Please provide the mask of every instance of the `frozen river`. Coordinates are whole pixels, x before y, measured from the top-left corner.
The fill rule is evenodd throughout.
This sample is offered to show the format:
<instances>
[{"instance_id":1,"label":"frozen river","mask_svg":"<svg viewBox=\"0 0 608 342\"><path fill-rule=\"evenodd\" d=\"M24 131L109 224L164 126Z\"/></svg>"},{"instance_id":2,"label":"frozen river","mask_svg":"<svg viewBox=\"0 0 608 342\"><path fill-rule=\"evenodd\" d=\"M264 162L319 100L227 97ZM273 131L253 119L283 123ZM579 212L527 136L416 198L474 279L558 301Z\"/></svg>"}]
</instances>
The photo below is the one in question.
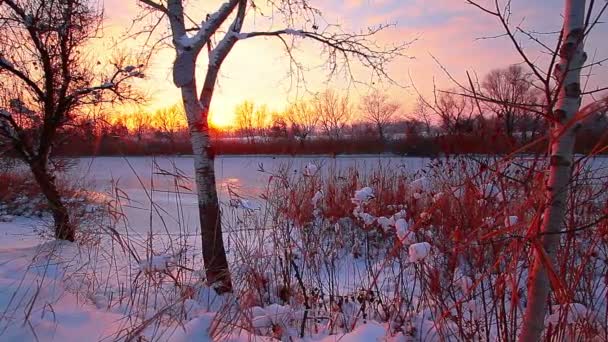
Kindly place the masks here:
<instances>
[{"instance_id":1,"label":"frozen river","mask_svg":"<svg viewBox=\"0 0 608 342\"><path fill-rule=\"evenodd\" d=\"M195 187L193 180L193 161L191 157L179 157L101 157L77 159L77 165L70 171L70 175L80 178L86 187L109 196L120 198L130 228L140 232L154 231L158 233L169 231L185 230L193 233L198 229L197 202L193 191ZM319 172L328 172L356 167L361 172L380 164L411 171L423 168L430 159L420 158L369 155L365 156L358 156L318 157L260 156L221 156L216 159L216 179L221 201L225 203L229 200L228 188L255 203L263 193L269 177L268 173L260 172L261 168L270 172L276 171L281 167L287 167L294 173L301 172L306 164L313 163L319 166ZM175 176L168 174L180 174L178 185ZM152 208L150 198L156 207Z\"/></svg>"}]
</instances>

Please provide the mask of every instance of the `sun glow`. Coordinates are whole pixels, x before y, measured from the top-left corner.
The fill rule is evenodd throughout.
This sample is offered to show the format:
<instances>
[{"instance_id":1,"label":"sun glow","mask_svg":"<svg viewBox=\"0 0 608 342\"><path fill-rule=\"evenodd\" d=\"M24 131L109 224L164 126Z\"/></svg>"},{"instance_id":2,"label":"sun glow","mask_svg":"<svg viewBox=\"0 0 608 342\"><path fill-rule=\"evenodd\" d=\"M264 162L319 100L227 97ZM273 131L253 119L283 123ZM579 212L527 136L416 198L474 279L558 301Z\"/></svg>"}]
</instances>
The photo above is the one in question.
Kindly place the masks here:
<instances>
[{"instance_id":1,"label":"sun glow","mask_svg":"<svg viewBox=\"0 0 608 342\"><path fill-rule=\"evenodd\" d=\"M208 119L209 125L214 128L221 130L230 130L234 125L234 114L230 113L222 112L223 113L215 112L210 112Z\"/></svg>"}]
</instances>

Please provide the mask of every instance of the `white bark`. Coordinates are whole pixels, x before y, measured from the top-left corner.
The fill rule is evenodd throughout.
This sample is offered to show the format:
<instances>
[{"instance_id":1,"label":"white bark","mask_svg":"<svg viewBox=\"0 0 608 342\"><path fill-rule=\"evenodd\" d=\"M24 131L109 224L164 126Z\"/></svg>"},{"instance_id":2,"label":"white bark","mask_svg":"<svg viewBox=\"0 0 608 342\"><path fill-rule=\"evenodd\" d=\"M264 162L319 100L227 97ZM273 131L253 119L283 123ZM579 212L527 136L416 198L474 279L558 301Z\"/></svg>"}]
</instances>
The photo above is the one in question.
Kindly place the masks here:
<instances>
[{"instance_id":1,"label":"white bark","mask_svg":"<svg viewBox=\"0 0 608 342\"><path fill-rule=\"evenodd\" d=\"M169 18L176 55L173 68L173 80L176 86L181 89L182 99L186 113L194 159L195 180L197 191L201 231L203 259L208 282L217 285L218 292L231 291L232 286L222 237L221 216L215 181L214 155L209 136L208 116L210 104L220 66L234 44L238 39L234 32L240 32L247 2L246 0L230 0L222 5L217 11L209 16L207 20L202 22L198 33L193 37L188 37L184 21L185 17L183 5L183 0L168 0L166 7L151 0L139 0L149 6L164 13ZM203 88L199 96L196 81L196 62L199 54L210 38L227 19L238 5L237 16L224 38L210 54L210 60Z\"/></svg>"},{"instance_id":2,"label":"white bark","mask_svg":"<svg viewBox=\"0 0 608 342\"><path fill-rule=\"evenodd\" d=\"M551 152L549 170L549 178L546 184L546 202L541 230L540 243L552 266L556 267L556 255L560 242L560 236L559 232L563 230L563 223L566 211L568 190L570 180L576 129L577 125L568 125L574 118L579 109L581 102L580 79L580 71L586 58L583 48L585 8L585 0L565 0L565 6L563 34L564 40L560 49L560 62L557 72L557 77L561 84L556 106L553 112L556 121L551 129ZM542 261L538 250L536 250L533 267L530 272L528 288L528 303L524 317L524 322L518 341L524 342L533 342L540 341L544 327L547 301L551 287L547 270Z\"/></svg>"}]
</instances>

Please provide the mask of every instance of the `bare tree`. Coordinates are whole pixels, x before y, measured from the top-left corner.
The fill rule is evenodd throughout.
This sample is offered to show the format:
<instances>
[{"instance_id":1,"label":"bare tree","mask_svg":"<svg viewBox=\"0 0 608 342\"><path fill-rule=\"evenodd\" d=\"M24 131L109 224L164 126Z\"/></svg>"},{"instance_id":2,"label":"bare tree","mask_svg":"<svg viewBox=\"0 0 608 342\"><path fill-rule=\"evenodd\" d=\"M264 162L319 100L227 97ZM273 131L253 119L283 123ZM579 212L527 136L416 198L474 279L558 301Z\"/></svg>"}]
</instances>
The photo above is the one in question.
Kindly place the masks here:
<instances>
[{"instance_id":1,"label":"bare tree","mask_svg":"<svg viewBox=\"0 0 608 342\"><path fill-rule=\"evenodd\" d=\"M184 110L181 104L174 104L174 105L164 108L158 110L154 113L153 118L153 123L157 128L161 130L164 135L168 138L171 145L173 146L175 142L175 137L178 131L186 127L186 123L184 117Z\"/></svg>"},{"instance_id":2,"label":"bare tree","mask_svg":"<svg viewBox=\"0 0 608 342\"><path fill-rule=\"evenodd\" d=\"M121 60L115 62L113 71L102 73L102 77L96 76L100 70L86 61L87 56L83 49L100 31L103 12L95 2L83 0L44 1L5 0L0 2L0 74L2 87L0 91L0 134L9 141L16 155L27 164L49 205L54 221L56 239L74 241L76 232L56 184L53 165L48 162L59 131L73 120L85 107L107 102L133 99L126 80L133 77L143 77L138 66L125 66Z\"/></svg>"},{"instance_id":3,"label":"bare tree","mask_svg":"<svg viewBox=\"0 0 608 342\"><path fill-rule=\"evenodd\" d=\"M254 104L250 101L245 101L235 107L236 121L236 126L240 134L245 136L248 142L252 143L254 138L255 132L255 111Z\"/></svg>"},{"instance_id":4,"label":"bare tree","mask_svg":"<svg viewBox=\"0 0 608 342\"><path fill-rule=\"evenodd\" d=\"M426 100L421 96L420 100L428 110L434 113L440 121L443 129L447 134L455 134L470 133L474 130L475 114L474 109L472 105L472 101L468 98L452 92L435 92L432 104Z\"/></svg>"},{"instance_id":5,"label":"bare tree","mask_svg":"<svg viewBox=\"0 0 608 342\"><path fill-rule=\"evenodd\" d=\"M289 105L285 111L285 115L290 124L293 135L299 140L302 145L305 141L314 131L319 121L319 117L315 110L314 106L309 100L302 99Z\"/></svg>"},{"instance_id":6,"label":"bare tree","mask_svg":"<svg viewBox=\"0 0 608 342\"><path fill-rule=\"evenodd\" d=\"M262 136L265 132L268 127L270 117L270 113L268 109L267 105L263 104L264 105L259 106L255 109L254 116L255 131L256 131L258 136Z\"/></svg>"},{"instance_id":7,"label":"bare tree","mask_svg":"<svg viewBox=\"0 0 608 342\"><path fill-rule=\"evenodd\" d=\"M151 129L152 125L152 118L150 113L142 111L138 111L130 114L128 120L129 124L128 125L136 137L138 142L141 142L145 133Z\"/></svg>"},{"instance_id":8,"label":"bare tree","mask_svg":"<svg viewBox=\"0 0 608 342\"><path fill-rule=\"evenodd\" d=\"M427 137L430 137L432 133L432 126L433 128L431 111L427 105L427 104L422 96L418 96L417 100L412 113L409 118L409 119L422 122L424 125L424 130Z\"/></svg>"},{"instance_id":9,"label":"bare tree","mask_svg":"<svg viewBox=\"0 0 608 342\"><path fill-rule=\"evenodd\" d=\"M351 119L352 117L353 109L348 96L346 95L341 96L333 90L327 88L327 90L317 95L314 100L315 110L319 118L320 125L327 137L334 140L339 140L344 132L345 128Z\"/></svg>"},{"instance_id":10,"label":"bare tree","mask_svg":"<svg viewBox=\"0 0 608 342\"><path fill-rule=\"evenodd\" d=\"M208 115L220 68L238 40L260 37L274 37L284 44L293 66L299 66L291 52L292 45L286 39L307 39L322 44L331 71L350 70L348 66L356 60L373 71L375 75L386 77L385 64L402 54L405 44L382 49L369 40L387 26L378 26L358 34L346 33L333 24L320 29L318 17L320 13L305 0L299 1L280 0L267 2L271 8L267 13L276 13L287 27L279 30L242 33L241 29L247 17L257 14L258 6L247 0L228 0L216 12L209 14L186 13L183 0L137 0L149 10L144 15L153 13L158 20L151 27L151 32L164 18L169 21L173 46L177 52L173 67L173 82L180 88L188 122L195 161L195 176L198 194L202 244L207 281L215 285L219 292L231 290L232 286L222 238L220 210L215 183L214 154L209 135ZM202 88L197 87L195 70L198 58L204 47L208 53L208 61ZM194 27L188 27L189 23L194 23ZM342 63L346 69L338 68ZM189 37L188 32L195 32ZM212 45L212 40L219 42ZM202 19L193 21L197 17Z\"/></svg>"},{"instance_id":11,"label":"bare tree","mask_svg":"<svg viewBox=\"0 0 608 342\"><path fill-rule=\"evenodd\" d=\"M531 74L526 72L521 65L512 65L503 69L496 69L489 72L484 78L482 84L482 88L488 96L496 100L496 102L487 102L486 107L492 112L502 121L504 133L512 139L514 135L514 131L529 115L530 110L527 110L523 104L536 104L540 102L540 92L533 83L533 78ZM539 118L535 114L534 117Z\"/></svg>"},{"instance_id":12,"label":"bare tree","mask_svg":"<svg viewBox=\"0 0 608 342\"><path fill-rule=\"evenodd\" d=\"M376 89L362 98L360 104L360 109L362 112L365 119L375 125L381 142L385 142L385 128L392 120L399 107L397 103L390 101L387 95L380 92L380 91Z\"/></svg>"}]
</instances>

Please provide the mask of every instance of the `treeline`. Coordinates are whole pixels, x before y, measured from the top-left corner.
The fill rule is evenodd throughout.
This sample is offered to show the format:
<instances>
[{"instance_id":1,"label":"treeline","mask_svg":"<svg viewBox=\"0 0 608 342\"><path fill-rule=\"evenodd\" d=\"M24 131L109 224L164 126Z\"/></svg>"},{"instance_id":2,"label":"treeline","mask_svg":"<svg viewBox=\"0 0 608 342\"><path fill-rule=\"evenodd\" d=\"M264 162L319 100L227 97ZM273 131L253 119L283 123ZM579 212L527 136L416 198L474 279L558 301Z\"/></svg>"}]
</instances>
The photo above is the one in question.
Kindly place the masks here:
<instances>
[{"instance_id":1,"label":"treeline","mask_svg":"<svg viewBox=\"0 0 608 342\"><path fill-rule=\"evenodd\" d=\"M441 154L476 153L507 153L523 148L522 152L543 152L547 150L545 135L548 130L546 117L538 113L543 111L543 96L534 85L529 76L519 65L491 71L477 85L479 92L500 100L494 101L481 101L453 90L437 92L427 98L419 96L413 109L407 113L385 93L375 90L355 101L349 96L330 89L289 104L280 112L270 111L266 105L257 105L251 101L245 101L235 108L235 119L232 128L221 130L211 127L210 133L216 154L367 154L389 153L432 156ZM184 111L180 106L175 105L152 113L140 112L119 115L110 114L103 118L79 116L68 126L62 127L52 152L61 156L192 154ZM608 128L608 120L605 111L589 117L578 132L576 152L587 153L607 144L604 134Z\"/></svg>"},{"instance_id":2,"label":"treeline","mask_svg":"<svg viewBox=\"0 0 608 342\"><path fill-rule=\"evenodd\" d=\"M285 154L289 155L306 154L379 154L384 153L432 156L447 154L480 153L487 154L508 153L528 145L522 152L543 152L547 150L546 142L541 139L540 133L517 134L509 136L498 130L488 129L480 129L470 133L459 132L447 133L433 126L429 135L417 122L399 121L385 127L387 136L381 139L374 131L370 125L358 124L349 125L339 137L331 137L320 134L301 139L290 130L285 134L277 135L275 130L267 130L252 138L242 136L237 132L225 132L215 131L212 137L215 154L223 155L254 154ZM170 132L156 129L141 135L134 134L125 127L110 125L95 130L89 124L62 134L62 142L54 150L54 155L73 156L155 155L192 154L187 130L182 129ZM581 130L577 139L576 153L588 153L598 146L598 140L605 145L604 131L599 129L600 125ZM605 130L606 125L601 123Z\"/></svg>"}]
</instances>

